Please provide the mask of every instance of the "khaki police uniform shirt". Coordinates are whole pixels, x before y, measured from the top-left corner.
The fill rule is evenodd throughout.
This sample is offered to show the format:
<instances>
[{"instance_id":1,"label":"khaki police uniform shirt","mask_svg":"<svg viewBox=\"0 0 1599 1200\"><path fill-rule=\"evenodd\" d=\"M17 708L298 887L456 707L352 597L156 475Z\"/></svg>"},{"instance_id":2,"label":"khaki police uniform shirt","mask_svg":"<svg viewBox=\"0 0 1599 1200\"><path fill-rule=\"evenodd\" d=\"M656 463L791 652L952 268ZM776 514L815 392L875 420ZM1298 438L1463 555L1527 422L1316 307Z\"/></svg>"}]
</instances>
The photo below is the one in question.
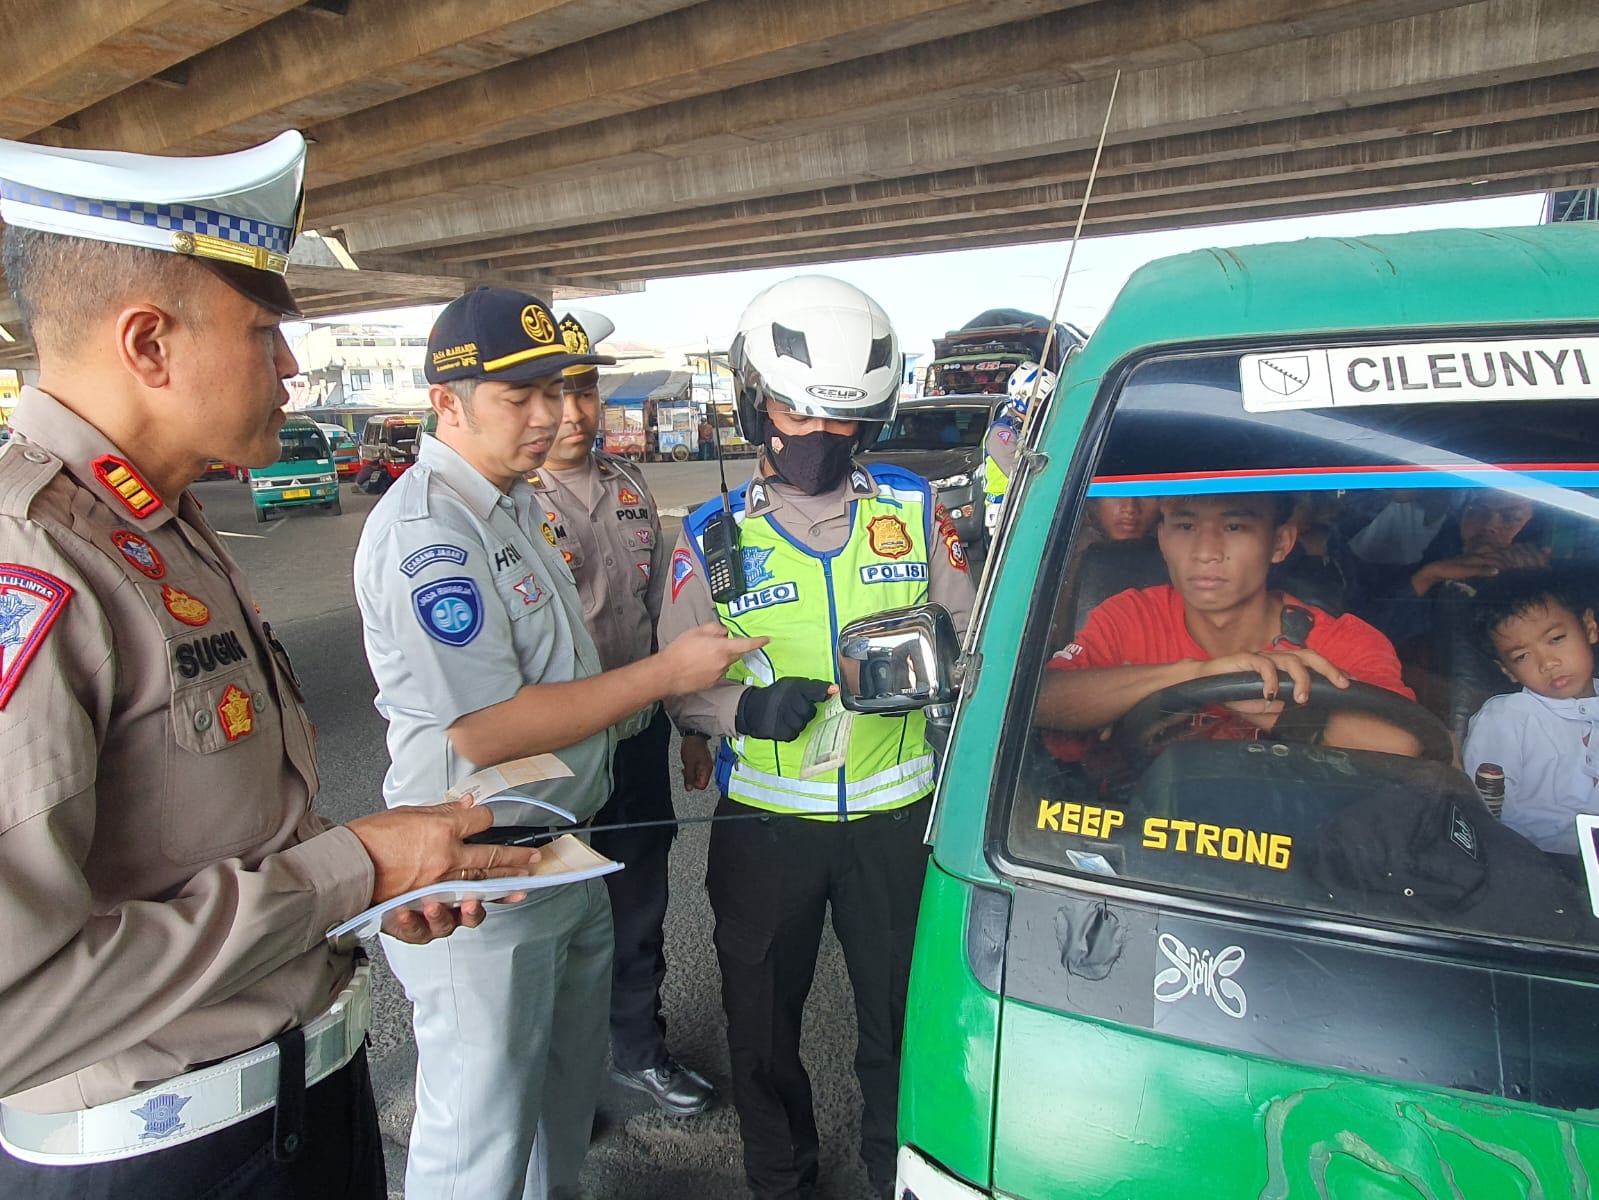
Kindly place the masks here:
<instances>
[{"instance_id":1,"label":"khaki police uniform shirt","mask_svg":"<svg viewBox=\"0 0 1599 1200\"><path fill-rule=\"evenodd\" d=\"M13 438L0 454L0 745L7 777L0 804L0 1094L24 1109L55 1113L108 1102L266 1041L322 1011L352 973L350 956L329 951L324 931L370 902L373 866L355 835L310 811L317 784L310 729L287 661L263 624L241 573L186 491L174 512L147 489L117 447L51 396L28 387L12 416Z\"/></svg>"},{"instance_id":2,"label":"khaki police uniform shirt","mask_svg":"<svg viewBox=\"0 0 1599 1200\"><path fill-rule=\"evenodd\" d=\"M604 669L611 670L645 658L654 652L655 626L661 607L669 548L663 544L658 509L641 473L621 460L602 454L592 454L577 469L558 471L546 466L529 478L543 508L543 518L555 532L555 545L572 572L582 599L585 623L597 646Z\"/></svg>"},{"instance_id":3,"label":"khaki police uniform shirt","mask_svg":"<svg viewBox=\"0 0 1599 1200\"><path fill-rule=\"evenodd\" d=\"M844 545L852 531L852 502L859 496L877 493L864 468L857 464L836 488L815 496L763 479L759 465L746 493L745 517L767 516L776 520L791 537L816 552L832 551ZM734 737L737 706L746 684L725 680L704 691L668 699L665 706L677 727L713 736ZM958 632L965 633L974 603L974 590L962 549L954 551L946 540L940 540L929 548L929 600L948 609ZM696 555L690 575L669 584L658 627L662 647L696 625L721 621ZM674 548L693 552L686 523ZM827 621L825 608L816 614L817 621Z\"/></svg>"},{"instance_id":4,"label":"khaki police uniform shirt","mask_svg":"<svg viewBox=\"0 0 1599 1200\"><path fill-rule=\"evenodd\" d=\"M521 481L504 494L457 452L432 436L423 435L417 463L399 478L369 515L355 557L355 582L369 664L378 686L377 707L388 722L389 769L383 787L388 805L437 803L449 788L485 764L473 764L456 753L446 730L462 716L509 700L528 684L564 682L600 673L600 657L584 625L578 593L531 485ZM609 796L613 735L608 729L556 752L574 774L541 787L539 795L586 820ZM511 823L551 824L531 813Z\"/></svg>"}]
</instances>

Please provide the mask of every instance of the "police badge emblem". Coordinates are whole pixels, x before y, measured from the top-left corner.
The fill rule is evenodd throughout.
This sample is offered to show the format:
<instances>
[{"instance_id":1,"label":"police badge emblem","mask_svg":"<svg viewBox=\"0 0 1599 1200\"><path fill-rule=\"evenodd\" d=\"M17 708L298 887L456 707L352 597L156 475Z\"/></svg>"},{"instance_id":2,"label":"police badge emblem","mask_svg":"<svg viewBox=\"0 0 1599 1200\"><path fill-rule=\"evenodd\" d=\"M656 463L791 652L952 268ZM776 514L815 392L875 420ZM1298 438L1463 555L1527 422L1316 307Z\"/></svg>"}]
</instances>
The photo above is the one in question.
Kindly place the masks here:
<instances>
[{"instance_id":1,"label":"police badge emblem","mask_svg":"<svg viewBox=\"0 0 1599 1200\"><path fill-rule=\"evenodd\" d=\"M185 1128L180 1112L192 1098L172 1093L166 1093L149 1098L142 1106L132 1110L132 1115L144 1121L145 1127L140 1136L142 1140L155 1140L169 1136Z\"/></svg>"},{"instance_id":2,"label":"police badge emblem","mask_svg":"<svg viewBox=\"0 0 1599 1200\"><path fill-rule=\"evenodd\" d=\"M911 553L913 546L909 532L901 519L894 516L880 516L869 520L867 527L869 545L872 551L880 557L895 559L902 558Z\"/></svg>"}]
</instances>

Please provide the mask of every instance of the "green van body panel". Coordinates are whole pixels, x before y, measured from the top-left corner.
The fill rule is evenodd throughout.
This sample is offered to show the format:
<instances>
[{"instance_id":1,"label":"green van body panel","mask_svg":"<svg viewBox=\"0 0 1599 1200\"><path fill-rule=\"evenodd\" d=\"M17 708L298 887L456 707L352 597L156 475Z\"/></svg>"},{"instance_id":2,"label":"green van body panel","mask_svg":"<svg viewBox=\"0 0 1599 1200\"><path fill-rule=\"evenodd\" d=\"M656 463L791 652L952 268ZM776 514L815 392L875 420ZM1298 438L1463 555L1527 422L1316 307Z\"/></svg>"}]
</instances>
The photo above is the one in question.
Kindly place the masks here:
<instances>
[{"instance_id":1,"label":"green van body panel","mask_svg":"<svg viewBox=\"0 0 1599 1200\"><path fill-rule=\"evenodd\" d=\"M1083 350L1075 354L1030 443L1036 453L1014 481L1008 523L979 606L974 669L968 669L942 767L909 996L901 1092L900 1140L970 1185L1018 1200L1171 1200L1176 1197L1589 1197L1599 1166L1599 1116L1231 1052L1095 1017L1065 1014L998 994L979 983L969 963L967 924L972 892L984 888L1019 894L1071 892L1004 873L999 859L1009 787L1001 748L1014 687L1032 688L1033 668L1018 665L1019 648L1047 589L1039 575L1070 474L1082 471L1080 438L1099 397L1142 357L1183 348L1253 350L1377 333L1415 342L1417 332L1514 336L1542 327L1599 333L1599 225L1435 232L1200 251L1155 262L1134 273ZM1599 1021L1589 1055L1599 1071Z\"/></svg>"}]
</instances>

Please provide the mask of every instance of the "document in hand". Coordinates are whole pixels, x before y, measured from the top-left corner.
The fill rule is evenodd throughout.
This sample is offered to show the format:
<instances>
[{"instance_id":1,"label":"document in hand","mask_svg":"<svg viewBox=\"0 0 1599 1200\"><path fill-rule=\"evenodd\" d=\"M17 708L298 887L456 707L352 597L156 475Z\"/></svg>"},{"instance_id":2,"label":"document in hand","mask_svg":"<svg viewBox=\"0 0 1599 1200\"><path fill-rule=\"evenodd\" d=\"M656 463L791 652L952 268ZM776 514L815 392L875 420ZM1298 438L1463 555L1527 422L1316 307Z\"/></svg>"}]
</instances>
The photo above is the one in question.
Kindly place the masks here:
<instances>
[{"instance_id":1,"label":"document in hand","mask_svg":"<svg viewBox=\"0 0 1599 1200\"><path fill-rule=\"evenodd\" d=\"M570 812L535 795L535 785L555 779L572 777L573 773L563 761L553 754L539 754L525 757L482 769L464 779L445 794L444 801L457 801L470 798L479 805L501 800L520 801L534 805L575 824L575 817ZM516 805L495 805L495 824L526 824L529 814L518 809Z\"/></svg>"},{"instance_id":2,"label":"document in hand","mask_svg":"<svg viewBox=\"0 0 1599 1200\"><path fill-rule=\"evenodd\" d=\"M624 865L606 857L568 833L540 848L541 857L528 874L478 882L445 881L412 890L370 908L328 930L327 939L336 941L349 935L365 938L379 933L384 916L399 908L418 907L430 900L453 906L469 899L493 901L516 893L577 882L622 870ZM490 904L485 910L491 918L495 910Z\"/></svg>"}]
</instances>

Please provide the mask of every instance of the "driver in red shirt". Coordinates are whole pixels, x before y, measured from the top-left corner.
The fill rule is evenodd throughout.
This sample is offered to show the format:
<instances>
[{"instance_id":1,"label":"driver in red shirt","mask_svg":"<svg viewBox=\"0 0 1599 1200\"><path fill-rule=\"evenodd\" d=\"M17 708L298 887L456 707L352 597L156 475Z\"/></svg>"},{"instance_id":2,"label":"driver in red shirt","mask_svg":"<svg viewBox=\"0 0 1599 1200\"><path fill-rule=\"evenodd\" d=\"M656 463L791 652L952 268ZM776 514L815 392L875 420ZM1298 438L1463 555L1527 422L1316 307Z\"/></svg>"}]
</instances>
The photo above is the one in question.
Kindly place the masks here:
<instances>
[{"instance_id":1,"label":"driver in red shirt","mask_svg":"<svg viewBox=\"0 0 1599 1200\"><path fill-rule=\"evenodd\" d=\"M1279 689L1288 687L1299 704L1308 701L1311 678L1317 674L1343 690L1354 679L1411 698L1392 644L1378 630L1353 615L1336 617L1267 587L1268 569L1288 556L1296 541L1291 495L1258 493L1162 498L1157 537L1172 583L1115 595L1094 608L1074 640L1048 662L1037 708L1038 726L1079 736L1044 735L1052 753L1068 761L1082 758L1089 739L1082 736L1111 726L1147 696L1197 678L1249 672L1261 677L1261 699L1229 703L1195 716L1204 737L1249 738L1275 727L1285 708ZM1415 756L1421 749L1414 736L1366 712L1334 710L1319 739L1323 745Z\"/></svg>"}]
</instances>

